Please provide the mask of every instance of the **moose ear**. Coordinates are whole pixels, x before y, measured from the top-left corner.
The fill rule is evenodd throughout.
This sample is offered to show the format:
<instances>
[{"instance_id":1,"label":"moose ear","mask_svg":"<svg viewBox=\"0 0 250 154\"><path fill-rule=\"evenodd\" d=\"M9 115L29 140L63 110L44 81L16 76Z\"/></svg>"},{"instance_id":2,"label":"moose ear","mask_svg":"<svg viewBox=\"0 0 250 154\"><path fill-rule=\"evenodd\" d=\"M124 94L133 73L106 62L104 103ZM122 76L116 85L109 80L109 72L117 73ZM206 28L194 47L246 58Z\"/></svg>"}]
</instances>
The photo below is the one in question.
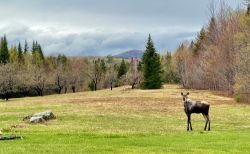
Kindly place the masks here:
<instances>
[{"instance_id":1,"label":"moose ear","mask_svg":"<svg viewBox=\"0 0 250 154\"><path fill-rule=\"evenodd\" d=\"M182 97L183 96L183 92L181 92Z\"/></svg>"},{"instance_id":2,"label":"moose ear","mask_svg":"<svg viewBox=\"0 0 250 154\"><path fill-rule=\"evenodd\" d=\"M187 95L189 95L189 92L187 92Z\"/></svg>"}]
</instances>

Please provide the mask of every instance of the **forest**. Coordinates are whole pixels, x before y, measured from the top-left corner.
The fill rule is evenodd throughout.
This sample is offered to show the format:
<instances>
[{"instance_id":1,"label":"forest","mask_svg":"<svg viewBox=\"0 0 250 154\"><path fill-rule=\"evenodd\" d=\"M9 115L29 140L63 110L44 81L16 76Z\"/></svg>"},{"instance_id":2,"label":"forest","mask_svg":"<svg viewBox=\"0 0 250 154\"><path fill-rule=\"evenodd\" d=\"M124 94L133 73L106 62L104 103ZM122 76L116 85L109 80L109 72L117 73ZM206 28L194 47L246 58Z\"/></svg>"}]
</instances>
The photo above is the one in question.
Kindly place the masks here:
<instances>
[{"instance_id":1,"label":"forest","mask_svg":"<svg viewBox=\"0 0 250 154\"><path fill-rule=\"evenodd\" d=\"M222 2L218 8L213 5L209 6L210 15L208 24L203 26L195 40L182 42L174 52L162 52L159 54L156 50L152 39L150 35L149 36L145 52L142 59L120 59L109 55L105 57L68 57L62 54L54 56L44 55L42 46L35 39L30 47L27 41L17 44L8 44L7 35L2 36L0 43L0 94L2 98L7 100L14 97L35 96L40 96L57 93L59 94L64 93L90 90L94 91L107 88L119 87L125 85L130 85L132 89L136 88L149 89L154 89L161 88L164 83L177 83L181 85L185 88L200 89L226 92L229 96L233 96L238 101L250 101L249 94L250 96L250 6L248 5L247 10L243 9L232 9Z\"/></svg>"},{"instance_id":2,"label":"forest","mask_svg":"<svg viewBox=\"0 0 250 154\"><path fill-rule=\"evenodd\" d=\"M174 57L175 69L181 80L180 82L185 88L204 89L223 91L227 91L229 95L234 95L237 101L249 101L250 83L250 17L250 6L248 5L247 11L241 10L233 10L226 6L225 3L221 3L219 9L216 9L212 4L210 7L210 13L211 15L210 20L207 25L202 28L197 36L196 40L189 42L191 43L186 42L182 43L175 52Z\"/></svg>"}]
</instances>

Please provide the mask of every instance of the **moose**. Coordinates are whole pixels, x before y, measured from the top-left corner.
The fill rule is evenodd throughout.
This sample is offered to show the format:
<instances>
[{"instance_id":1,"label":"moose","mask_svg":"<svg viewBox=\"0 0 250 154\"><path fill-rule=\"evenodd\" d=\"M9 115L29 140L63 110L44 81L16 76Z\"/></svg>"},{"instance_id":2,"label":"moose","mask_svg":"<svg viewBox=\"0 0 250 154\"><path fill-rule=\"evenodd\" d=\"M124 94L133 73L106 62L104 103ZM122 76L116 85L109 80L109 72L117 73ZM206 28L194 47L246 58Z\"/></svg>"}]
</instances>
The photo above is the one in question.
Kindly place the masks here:
<instances>
[{"instance_id":1,"label":"moose","mask_svg":"<svg viewBox=\"0 0 250 154\"><path fill-rule=\"evenodd\" d=\"M206 131L207 127L207 123L208 125L208 131L210 131L210 127L209 110L210 104L208 102L204 101L192 101L192 100L188 98L189 92L186 93L188 94L183 94L183 92L181 92L181 94L183 98L184 106L184 110L186 114L188 119L187 120L187 131L189 131L189 127L190 128L192 132L191 118L191 114L194 113L201 113L205 119L205 121L206 121L204 130Z\"/></svg>"}]
</instances>

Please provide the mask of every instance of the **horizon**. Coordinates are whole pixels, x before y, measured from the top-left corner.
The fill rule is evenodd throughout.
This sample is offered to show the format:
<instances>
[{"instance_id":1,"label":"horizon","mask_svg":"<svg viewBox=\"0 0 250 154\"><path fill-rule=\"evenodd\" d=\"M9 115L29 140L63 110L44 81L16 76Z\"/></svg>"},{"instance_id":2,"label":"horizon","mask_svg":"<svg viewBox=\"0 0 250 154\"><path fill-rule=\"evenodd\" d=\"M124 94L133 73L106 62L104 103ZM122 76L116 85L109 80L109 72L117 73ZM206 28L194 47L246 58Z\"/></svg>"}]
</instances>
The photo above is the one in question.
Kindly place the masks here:
<instances>
[{"instance_id":1,"label":"horizon","mask_svg":"<svg viewBox=\"0 0 250 154\"><path fill-rule=\"evenodd\" d=\"M29 42L29 47L31 47L32 40L36 40L42 45L45 55L62 54L69 56L100 56L113 55L132 50L144 50L148 34L151 34L158 52L161 53L165 51L174 51L180 42L193 40L202 27L207 24L208 16L208 10L209 0L201 2L197 0L187 1L171 1L159 0L155 2L139 0L135 2L131 0L118 2L113 0L109 0L105 2L93 1L86 0L82 1L78 0L60 2L57 0L52 1L44 0L31 1L27 0L26 3L15 0L1 2L0 8L2 11L1 15L0 36L6 35L9 42L9 46L16 45L20 41L23 45L25 40ZM236 0L231 0L226 2L230 7L235 8L242 3ZM194 3L197 7L193 7Z\"/></svg>"}]
</instances>

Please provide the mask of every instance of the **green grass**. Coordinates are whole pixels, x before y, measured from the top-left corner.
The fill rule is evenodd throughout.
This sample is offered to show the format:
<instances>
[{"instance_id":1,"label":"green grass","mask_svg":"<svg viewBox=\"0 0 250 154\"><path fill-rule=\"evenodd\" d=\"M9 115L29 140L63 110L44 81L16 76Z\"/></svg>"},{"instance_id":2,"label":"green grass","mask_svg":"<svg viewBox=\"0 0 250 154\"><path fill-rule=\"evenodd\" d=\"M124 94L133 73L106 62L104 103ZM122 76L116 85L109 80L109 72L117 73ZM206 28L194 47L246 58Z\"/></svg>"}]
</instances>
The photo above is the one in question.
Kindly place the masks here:
<instances>
[{"instance_id":1,"label":"green grass","mask_svg":"<svg viewBox=\"0 0 250 154\"><path fill-rule=\"evenodd\" d=\"M180 91L186 91L174 85L167 85L164 89L156 90L131 90L126 87L118 88L112 91L108 90L103 90L96 92L85 92L73 94L59 95L40 97L13 99L7 102L5 101L0 101L0 126L4 131L4 135L20 135L24 137L24 140L0 141L0 153L22 153L26 154L33 153L127 153L212 153L250 153L250 106L234 102L232 98L223 97L215 95L208 91L202 91L190 90L190 97L195 100L205 100L210 102L211 106L210 110L211 124L212 131L208 132L203 131L204 121L202 115L192 115L193 132L186 132L186 116L183 110L183 105ZM36 125L23 122L22 118L32 113L45 111L50 110L56 114L57 118L44 124L40 124ZM19 125L21 128L12 128L11 125Z\"/></svg>"}]
</instances>

